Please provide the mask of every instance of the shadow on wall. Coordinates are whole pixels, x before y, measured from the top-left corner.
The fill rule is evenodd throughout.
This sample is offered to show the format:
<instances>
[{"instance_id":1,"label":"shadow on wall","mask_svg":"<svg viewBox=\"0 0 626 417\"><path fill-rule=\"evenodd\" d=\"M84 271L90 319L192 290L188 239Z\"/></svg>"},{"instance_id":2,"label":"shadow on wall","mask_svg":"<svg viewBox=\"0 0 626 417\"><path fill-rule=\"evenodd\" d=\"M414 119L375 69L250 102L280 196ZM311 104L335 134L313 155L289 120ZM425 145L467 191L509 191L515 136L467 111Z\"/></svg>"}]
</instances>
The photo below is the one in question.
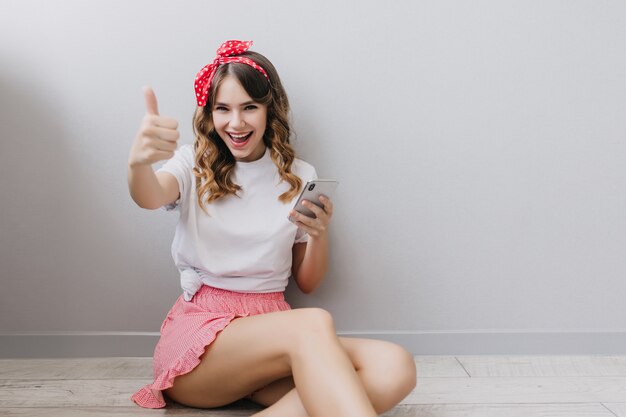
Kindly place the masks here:
<instances>
[{"instance_id":1,"label":"shadow on wall","mask_svg":"<svg viewBox=\"0 0 626 417\"><path fill-rule=\"evenodd\" d=\"M50 101L54 94L43 78L8 72L7 68L20 68L12 58L11 65L1 65L5 70L0 75L0 124L2 128L2 140L0 144L0 190L2 197L0 217L0 258L2 290L0 294L0 331L131 330L158 330L162 317L172 302L170 298L136 305L137 294L145 288L147 279L155 280L149 272L144 272L144 283L138 275L145 265L152 265L156 256L150 247L143 253L132 237L139 234L120 223L127 218L133 204L129 197L124 203L129 207L116 207L115 194L101 186L98 179L107 173L86 172L85 165L76 160L76 155L100 148L94 144L85 143L85 149L67 149L68 144L81 146L85 138L72 138L62 96L58 102ZM134 325L128 314L137 315L138 309L147 317L143 322L150 323L151 329L126 328ZM137 236L136 241L146 242L150 236ZM139 248L136 253L130 253L133 247Z\"/></svg>"}]
</instances>

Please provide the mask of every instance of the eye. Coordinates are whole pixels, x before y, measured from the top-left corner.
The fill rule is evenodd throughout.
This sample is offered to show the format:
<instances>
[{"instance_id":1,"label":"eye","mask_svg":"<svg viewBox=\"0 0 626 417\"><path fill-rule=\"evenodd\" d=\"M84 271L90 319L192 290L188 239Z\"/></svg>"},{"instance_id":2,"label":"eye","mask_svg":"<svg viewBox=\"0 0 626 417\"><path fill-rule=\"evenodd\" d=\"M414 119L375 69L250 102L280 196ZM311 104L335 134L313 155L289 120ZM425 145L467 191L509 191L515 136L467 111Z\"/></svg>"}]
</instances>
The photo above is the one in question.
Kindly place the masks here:
<instances>
[{"instance_id":1,"label":"eye","mask_svg":"<svg viewBox=\"0 0 626 417\"><path fill-rule=\"evenodd\" d=\"M247 108L245 109L255 109L258 107L254 105L249 105L245 107Z\"/></svg>"},{"instance_id":2,"label":"eye","mask_svg":"<svg viewBox=\"0 0 626 417\"><path fill-rule=\"evenodd\" d=\"M219 106L214 109L218 111L219 111L223 109L227 109L226 108L222 106Z\"/></svg>"}]
</instances>

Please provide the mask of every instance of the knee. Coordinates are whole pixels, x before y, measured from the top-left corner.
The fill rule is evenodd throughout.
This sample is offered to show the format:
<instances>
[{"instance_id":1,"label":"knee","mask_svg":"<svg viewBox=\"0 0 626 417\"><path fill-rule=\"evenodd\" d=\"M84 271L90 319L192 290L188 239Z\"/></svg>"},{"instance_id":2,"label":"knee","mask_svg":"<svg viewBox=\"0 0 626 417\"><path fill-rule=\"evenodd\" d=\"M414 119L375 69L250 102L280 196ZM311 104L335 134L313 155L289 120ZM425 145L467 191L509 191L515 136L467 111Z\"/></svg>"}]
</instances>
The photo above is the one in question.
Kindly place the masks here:
<instances>
[{"instance_id":1,"label":"knee","mask_svg":"<svg viewBox=\"0 0 626 417\"><path fill-rule=\"evenodd\" d=\"M400 351L398 354L399 358L399 366L402 381L401 386L405 392L405 396L414 390L417 384L417 372L416 365L413 354L402 347L399 347Z\"/></svg>"},{"instance_id":2,"label":"knee","mask_svg":"<svg viewBox=\"0 0 626 417\"><path fill-rule=\"evenodd\" d=\"M306 346L312 341L320 341L329 339L336 336L335 329L334 320L331 314L326 310L319 308L304 308L298 310L298 316L293 324L297 343L297 348L300 349L303 345Z\"/></svg>"},{"instance_id":3,"label":"knee","mask_svg":"<svg viewBox=\"0 0 626 417\"><path fill-rule=\"evenodd\" d=\"M397 382L395 385L398 392L403 398L411 392L416 387L417 379L417 373L416 366L413 355L401 346L395 345L391 350L390 358L392 358L389 365L390 369L390 374L395 374L397 377Z\"/></svg>"},{"instance_id":4,"label":"knee","mask_svg":"<svg viewBox=\"0 0 626 417\"><path fill-rule=\"evenodd\" d=\"M300 312L300 316L298 322L298 328L305 333L312 332L318 333L321 332L332 332L334 335L335 329L334 320L331 314L326 310L319 308L303 308Z\"/></svg>"},{"instance_id":5,"label":"knee","mask_svg":"<svg viewBox=\"0 0 626 417\"><path fill-rule=\"evenodd\" d=\"M388 351L387 358L389 370L391 375L395 375L398 381L396 385L400 388L404 388L407 394L413 390L417 382L417 370L415 366L415 360L413 359L413 355L400 345L391 344Z\"/></svg>"},{"instance_id":6,"label":"knee","mask_svg":"<svg viewBox=\"0 0 626 417\"><path fill-rule=\"evenodd\" d=\"M415 389L417 382L417 375L416 366L413 355L401 346L390 343L384 351L380 353L378 363L376 380L379 382L375 384L376 397L378 400L377 411L383 412L392 408L405 398Z\"/></svg>"}]
</instances>

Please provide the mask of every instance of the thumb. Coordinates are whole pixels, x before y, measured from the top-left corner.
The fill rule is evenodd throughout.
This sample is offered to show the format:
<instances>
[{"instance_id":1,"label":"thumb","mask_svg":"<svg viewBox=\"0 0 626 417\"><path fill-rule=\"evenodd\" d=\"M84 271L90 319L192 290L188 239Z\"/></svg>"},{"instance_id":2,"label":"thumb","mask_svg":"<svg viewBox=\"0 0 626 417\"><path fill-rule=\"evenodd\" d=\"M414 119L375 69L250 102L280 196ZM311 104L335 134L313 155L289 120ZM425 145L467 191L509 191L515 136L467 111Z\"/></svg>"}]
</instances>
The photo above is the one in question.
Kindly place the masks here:
<instances>
[{"instance_id":1,"label":"thumb","mask_svg":"<svg viewBox=\"0 0 626 417\"><path fill-rule=\"evenodd\" d=\"M148 114L157 115L159 114L158 111L157 99L155 94L151 87L147 86L143 86L143 90L145 101L147 112Z\"/></svg>"}]
</instances>

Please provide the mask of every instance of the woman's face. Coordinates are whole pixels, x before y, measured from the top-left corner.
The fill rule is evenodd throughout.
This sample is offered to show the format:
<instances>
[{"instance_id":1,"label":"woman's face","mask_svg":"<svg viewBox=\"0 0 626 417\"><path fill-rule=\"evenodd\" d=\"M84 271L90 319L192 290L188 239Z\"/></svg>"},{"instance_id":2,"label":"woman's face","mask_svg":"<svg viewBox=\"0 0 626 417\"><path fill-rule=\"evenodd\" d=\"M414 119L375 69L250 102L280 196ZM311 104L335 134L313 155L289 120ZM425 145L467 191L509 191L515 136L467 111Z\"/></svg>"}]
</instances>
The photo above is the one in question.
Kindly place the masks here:
<instances>
[{"instance_id":1,"label":"woman's face","mask_svg":"<svg viewBox=\"0 0 626 417\"><path fill-rule=\"evenodd\" d=\"M266 128L267 116L267 106L254 102L234 76L228 76L223 79L217 92L215 103L212 110L213 123L218 134L230 150L234 157L238 161L250 162L261 158L265 151L265 145L263 141L263 136Z\"/></svg>"}]
</instances>

